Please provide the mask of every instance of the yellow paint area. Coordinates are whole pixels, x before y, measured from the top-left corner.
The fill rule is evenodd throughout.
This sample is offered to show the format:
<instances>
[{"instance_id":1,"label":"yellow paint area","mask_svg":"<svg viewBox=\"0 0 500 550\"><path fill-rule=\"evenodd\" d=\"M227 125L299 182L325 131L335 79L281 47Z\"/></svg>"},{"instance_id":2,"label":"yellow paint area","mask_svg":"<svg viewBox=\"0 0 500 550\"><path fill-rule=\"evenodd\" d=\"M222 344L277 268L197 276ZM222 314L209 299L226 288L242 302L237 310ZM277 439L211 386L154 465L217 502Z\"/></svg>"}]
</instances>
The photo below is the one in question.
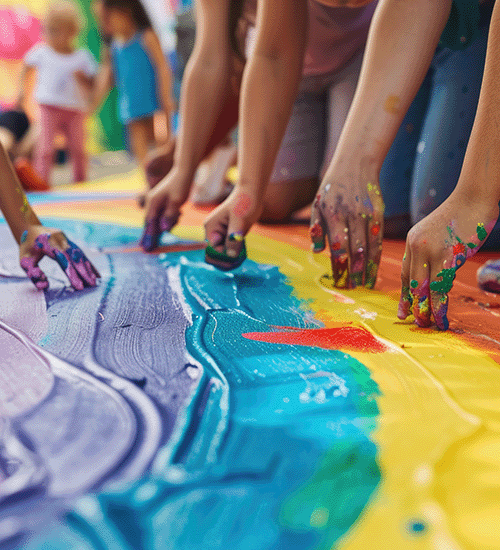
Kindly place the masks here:
<instances>
[{"instance_id":1,"label":"yellow paint area","mask_svg":"<svg viewBox=\"0 0 500 550\"><path fill-rule=\"evenodd\" d=\"M500 382L500 366L482 351L475 349L453 334L416 328L412 323L398 321L396 317L397 301L380 292L361 289L342 291L329 287L325 275L331 271L329 259L326 255L316 255L273 239L251 234L247 239L249 258L258 262L277 265L293 286L295 294L328 326L349 321L364 327L387 343L391 351L380 354L350 353L370 369L382 393L377 400L380 413L377 429L370 435L379 448L378 462L382 473L382 481L357 523L336 546L336 550L496 550L500 549ZM65 212L57 205L58 216L136 226L141 226L143 214L137 209L122 210L94 202L91 209ZM105 184L101 182L86 185L85 191L112 190L138 190L137 178L124 177ZM202 228L179 226L173 232L181 237L203 239ZM427 528L420 534L410 534L407 527L412 520L422 522ZM311 521L319 525L325 521L327 510L321 510ZM38 213L48 212L48 206L37 207Z\"/></svg>"}]
</instances>

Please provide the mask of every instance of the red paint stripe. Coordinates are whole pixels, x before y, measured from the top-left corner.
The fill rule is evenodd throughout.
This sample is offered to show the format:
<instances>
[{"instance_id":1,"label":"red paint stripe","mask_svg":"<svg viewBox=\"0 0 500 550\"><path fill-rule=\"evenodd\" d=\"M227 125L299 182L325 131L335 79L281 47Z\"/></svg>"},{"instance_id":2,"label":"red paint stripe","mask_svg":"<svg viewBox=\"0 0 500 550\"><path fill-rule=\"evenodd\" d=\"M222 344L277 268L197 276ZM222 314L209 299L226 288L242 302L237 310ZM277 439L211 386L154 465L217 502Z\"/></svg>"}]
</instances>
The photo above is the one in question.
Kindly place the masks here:
<instances>
[{"instance_id":1,"label":"red paint stripe","mask_svg":"<svg viewBox=\"0 0 500 550\"><path fill-rule=\"evenodd\" d=\"M320 348L350 351L377 353L385 352L389 349L367 330L361 327L347 326L341 326L343 327L311 329L296 329L283 331L263 332L248 333L242 334L243 337L252 340L270 343L320 347Z\"/></svg>"}]
</instances>

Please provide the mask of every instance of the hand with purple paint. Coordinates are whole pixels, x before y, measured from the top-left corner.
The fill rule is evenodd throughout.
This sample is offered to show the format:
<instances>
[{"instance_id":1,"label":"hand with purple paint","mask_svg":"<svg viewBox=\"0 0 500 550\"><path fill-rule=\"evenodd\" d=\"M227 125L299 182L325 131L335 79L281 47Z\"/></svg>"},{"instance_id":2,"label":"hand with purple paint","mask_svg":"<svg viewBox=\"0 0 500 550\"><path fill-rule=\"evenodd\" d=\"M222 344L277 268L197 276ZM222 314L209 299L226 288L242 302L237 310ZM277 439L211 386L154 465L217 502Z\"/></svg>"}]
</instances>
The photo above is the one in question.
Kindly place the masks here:
<instances>
[{"instance_id":1,"label":"hand with purple paint","mask_svg":"<svg viewBox=\"0 0 500 550\"><path fill-rule=\"evenodd\" d=\"M22 233L20 244L20 264L37 289L46 289L49 285L48 279L38 265L41 260L45 255L56 261L67 276L72 287L77 290L81 290L86 287L95 287L100 274L87 258L80 248L66 237L60 230L48 228L41 225L32 225Z\"/></svg>"},{"instance_id":2,"label":"hand with purple paint","mask_svg":"<svg viewBox=\"0 0 500 550\"><path fill-rule=\"evenodd\" d=\"M332 165L325 176L313 204L310 231L314 252L321 252L326 248L326 238L330 248L333 279L334 285L338 288L353 288L361 286L372 289L376 282L382 247L384 205L380 190L377 171L367 163L356 171L352 167L347 171L343 171Z\"/></svg>"},{"instance_id":3,"label":"hand with purple paint","mask_svg":"<svg viewBox=\"0 0 500 550\"><path fill-rule=\"evenodd\" d=\"M166 231L170 231L176 224L180 216L180 208L186 201L189 195L190 185L185 179L177 175L174 168L165 178L146 194L145 201L145 226L140 245L146 252L150 252L159 246L161 234Z\"/></svg>"},{"instance_id":4,"label":"hand with purple paint","mask_svg":"<svg viewBox=\"0 0 500 550\"><path fill-rule=\"evenodd\" d=\"M478 251L493 228L498 216L498 204L490 201L485 204L472 204L470 200L463 200L458 193L453 193L442 205L412 228L407 237L405 254L402 266L402 288L397 317L404 319L413 314L417 325L421 327L430 327L432 316L438 328L446 331L449 326L447 315L448 305L448 294L452 288L457 270L472 256Z\"/></svg>"}]
</instances>

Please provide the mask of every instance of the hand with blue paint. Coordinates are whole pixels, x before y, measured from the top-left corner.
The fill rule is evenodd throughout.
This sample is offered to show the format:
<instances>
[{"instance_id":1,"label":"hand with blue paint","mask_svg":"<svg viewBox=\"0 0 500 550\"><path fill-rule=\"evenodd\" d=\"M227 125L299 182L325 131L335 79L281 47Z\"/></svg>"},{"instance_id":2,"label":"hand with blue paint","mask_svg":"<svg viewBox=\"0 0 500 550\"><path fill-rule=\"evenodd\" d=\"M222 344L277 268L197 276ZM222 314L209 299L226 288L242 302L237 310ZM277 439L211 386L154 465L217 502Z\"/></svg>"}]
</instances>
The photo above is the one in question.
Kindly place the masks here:
<instances>
[{"instance_id":1,"label":"hand with blue paint","mask_svg":"<svg viewBox=\"0 0 500 550\"><path fill-rule=\"evenodd\" d=\"M100 274L77 245L71 241L59 230L45 227L41 225L32 225L21 234L20 245L20 264L37 289L46 289L49 285L47 277L38 265L41 259L46 256L56 261L67 276L72 287L76 290L81 290L87 287L95 287Z\"/></svg>"},{"instance_id":2,"label":"hand with blue paint","mask_svg":"<svg viewBox=\"0 0 500 550\"><path fill-rule=\"evenodd\" d=\"M43 226L30 205L2 144L0 142L0 208L14 236L20 247L20 260L21 266L38 289L46 289L49 285L47 278L38 265L43 256L47 256L57 261L68 277L73 288L80 290L87 286L96 286L96 280L100 275L77 245L68 240L62 232L56 229L47 228Z\"/></svg>"},{"instance_id":3,"label":"hand with blue paint","mask_svg":"<svg viewBox=\"0 0 500 550\"><path fill-rule=\"evenodd\" d=\"M380 190L377 171L368 162L355 170L351 164L348 170L343 170L341 166L333 164L325 176L316 196L312 209L310 232L314 252L321 252L326 248L326 238L330 248L333 282L337 288L354 288L362 285L370 289L375 286L382 248L384 204Z\"/></svg>"}]
</instances>

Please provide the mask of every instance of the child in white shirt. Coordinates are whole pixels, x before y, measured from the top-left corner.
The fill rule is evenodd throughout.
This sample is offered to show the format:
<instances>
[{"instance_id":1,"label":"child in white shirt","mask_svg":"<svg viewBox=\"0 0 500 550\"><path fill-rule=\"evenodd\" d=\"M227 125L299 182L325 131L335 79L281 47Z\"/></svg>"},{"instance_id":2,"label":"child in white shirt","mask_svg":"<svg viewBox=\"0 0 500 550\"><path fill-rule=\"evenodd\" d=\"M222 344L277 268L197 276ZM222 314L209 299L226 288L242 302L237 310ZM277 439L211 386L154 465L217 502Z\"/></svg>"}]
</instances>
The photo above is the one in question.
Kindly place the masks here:
<instances>
[{"instance_id":1,"label":"child in white shirt","mask_svg":"<svg viewBox=\"0 0 500 550\"><path fill-rule=\"evenodd\" d=\"M74 48L74 42L82 26L81 16L76 6L68 0L50 4L45 21L45 42L36 45L26 54L19 100L20 106L24 101L24 85L27 72L35 68L37 72L37 80L34 97L40 107L40 137L34 154L34 166L44 180L48 182L54 159L54 137L60 132L66 136L69 152L73 165L74 180L78 182L86 180L86 160L84 122L89 107L85 89L91 87L96 70L96 62L87 50Z\"/></svg>"}]
</instances>

